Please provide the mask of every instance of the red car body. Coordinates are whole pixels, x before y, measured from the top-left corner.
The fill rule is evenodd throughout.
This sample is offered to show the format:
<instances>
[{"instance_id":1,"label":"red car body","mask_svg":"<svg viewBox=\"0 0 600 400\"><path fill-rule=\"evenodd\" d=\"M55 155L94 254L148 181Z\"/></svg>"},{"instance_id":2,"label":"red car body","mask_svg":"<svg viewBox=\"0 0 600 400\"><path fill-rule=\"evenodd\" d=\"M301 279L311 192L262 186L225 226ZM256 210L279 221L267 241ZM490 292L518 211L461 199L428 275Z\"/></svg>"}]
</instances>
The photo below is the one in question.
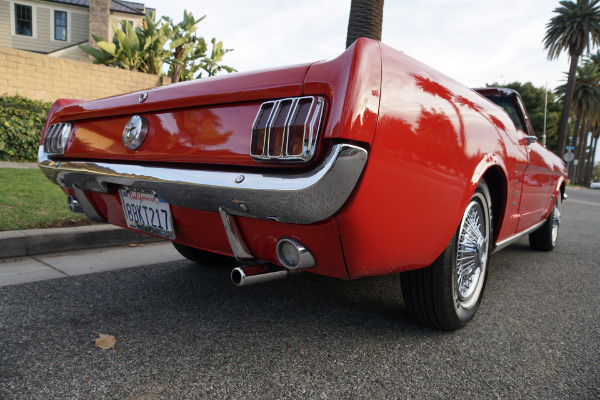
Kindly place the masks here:
<instances>
[{"instance_id":1,"label":"red car body","mask_svg":"<svg viewBox=\"0 0 600 400\"><path fill-rule=\"evenodd\" d=\"M45 173L75 199L81 196L92 216L127 228L119 190L120 185L149 187L170 205L176 243L229 256L239 255L223 224L230 219L248 258L282 266L276 247L281 238L289 238L309 249L316 263L309 271L333 277L354 278L414 270L432 265L452 238L480 181L484 178L490 191L493 227L491 245L498 249L545 222L564 190L566 174L563 162L536 141L525 113L519 130L506 112L483 97L504 93L498 89L472 90L437 71L381 43L362 38L334 60L265 71L229 75L171 85L94 101L58 100L52 108L44 131L59 123L69 123L63 154L51 155L41 145L39 163ZM317 99L321 107L313 153L306 161L251 156L253 141L262 140L259 121L268 101L290 99ZM147 135L140 147L134 150L123 146L123 129L135 114L147 122Z\"/></svg>"}]
</instances>

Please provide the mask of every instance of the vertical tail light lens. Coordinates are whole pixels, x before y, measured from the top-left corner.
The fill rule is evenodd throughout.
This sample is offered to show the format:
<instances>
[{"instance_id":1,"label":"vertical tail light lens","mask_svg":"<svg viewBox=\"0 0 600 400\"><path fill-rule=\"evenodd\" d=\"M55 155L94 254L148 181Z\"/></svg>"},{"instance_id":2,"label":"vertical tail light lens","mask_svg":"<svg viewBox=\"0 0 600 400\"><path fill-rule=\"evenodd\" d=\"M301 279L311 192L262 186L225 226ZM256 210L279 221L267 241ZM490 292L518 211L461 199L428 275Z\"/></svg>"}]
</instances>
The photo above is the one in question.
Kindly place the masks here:
<instances>
[{"instance_id":1,"label":"vertical tail light lens","mask_svg":"<svg viewBox=\"0 0 600 400\"><path fill-rule=\"evenodd\" d=\"M288 141L287 146L287 154L291 156L296 156L301 157L304 152L306 147L310 147L313 141L311 136L315 133L310 128L307 131L307 124L309 127L312 125L307 123L313 102L311 98L303 98L298 101L296 113L292 122L289 127Z\"/></svg>"},{"instance_id":2,"label":"vertical tail light lens","mask_svg":"<svg viewBox=\"0 0 600 400\"><path fill-rule=\"evenodd\" d=\"M319 129L324 108L324 99L320 97L307 96L298 98L291 98L268 102L262 104L253 125L250 154L254 159L264 160L309 161L315 153Z\"/></svg>"},{"instance_id":3,"label":"vertical tail light lens","mask_svg":"<svg viewBox=\"0 0 600 400\"><path fill-rule=\"evenodd\" d=\"M290 99L279 101L273 120L269 136L268 156L274 158L279 158L284 156L284 145L286 134L294 100Z\"/></svg>"},{"instance_id":4,"label":"vertical tail light lens","mask_svg":"<svg viewBox=\"0 0 600 400\"><path fill-rule=\"evenodd\" d=\"M64 155L65 148L72 131L72 127L71 123L64 122L62 123L54 124L50 125L44 137L44 152L49 155Z\"/></svg>"},{"instance_id":5,"label":"vertical tail light lens","mask_svg":"<svg viewBox=\"0 0 600 400\"><path fill-rule=\"evenodd\" d=\"M275 105L275 102L268 102L262 104L254 123L252 135L251 152L252 155L257 154L263 155L266 149L266 145L267 131L273 109Z\"/></svg>"}]
</instances>

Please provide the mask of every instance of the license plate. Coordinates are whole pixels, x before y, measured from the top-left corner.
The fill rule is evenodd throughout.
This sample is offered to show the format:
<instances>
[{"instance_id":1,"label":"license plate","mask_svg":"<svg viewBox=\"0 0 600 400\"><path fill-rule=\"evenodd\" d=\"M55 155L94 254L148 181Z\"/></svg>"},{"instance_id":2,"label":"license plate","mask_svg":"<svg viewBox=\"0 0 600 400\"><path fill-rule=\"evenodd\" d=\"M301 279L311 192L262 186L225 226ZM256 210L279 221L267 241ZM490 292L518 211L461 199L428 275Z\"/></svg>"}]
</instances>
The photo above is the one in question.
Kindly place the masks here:
<instances>
[{"instance_id":1,"label":"license plate","mask_svg":"<svg viewBox=\"0 0 600 400\"><path fill-rule=\"evenodd\" d=\"M126 222L128 227L143 232L170 239L175 239L175 236L171 213L169 204L159 197L155 191L149 189L133 187L121 187L119 190Z\"/></svg>"}]
</instances>

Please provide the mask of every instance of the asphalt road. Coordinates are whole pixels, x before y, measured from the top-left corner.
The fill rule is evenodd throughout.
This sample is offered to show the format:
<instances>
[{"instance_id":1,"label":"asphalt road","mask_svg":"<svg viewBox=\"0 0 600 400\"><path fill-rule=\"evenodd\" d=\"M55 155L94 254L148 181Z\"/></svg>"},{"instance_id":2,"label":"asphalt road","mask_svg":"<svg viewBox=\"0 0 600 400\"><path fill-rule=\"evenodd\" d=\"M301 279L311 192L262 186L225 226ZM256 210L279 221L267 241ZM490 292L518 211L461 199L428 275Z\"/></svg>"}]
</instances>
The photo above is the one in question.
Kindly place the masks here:
<instances>
[{"instance_id":1,"label":"asphalt road","mask_svg":"<svg viewBox=\"0 0 600 400\"><path fill-rule=\"evenodd\" d=\"M442 333L421 326L408 319L402 303L398 275L345 281L303 274L281 281L240 288L231 285L228 278L230 268L200 267L181 261L4 287L0 289L0 398L120 398L143 399L166 398L234 398L247 399L298 398L334 399L415 398L600 399L600 191L570 190L570 200L564 203L559 246L551 253L532 252L524 240L494 255L483 303L474 321L466 328L454 333ZM100 350L93 341L98 332L118 337L114 350Z\"/></svg>"}]
</instances>

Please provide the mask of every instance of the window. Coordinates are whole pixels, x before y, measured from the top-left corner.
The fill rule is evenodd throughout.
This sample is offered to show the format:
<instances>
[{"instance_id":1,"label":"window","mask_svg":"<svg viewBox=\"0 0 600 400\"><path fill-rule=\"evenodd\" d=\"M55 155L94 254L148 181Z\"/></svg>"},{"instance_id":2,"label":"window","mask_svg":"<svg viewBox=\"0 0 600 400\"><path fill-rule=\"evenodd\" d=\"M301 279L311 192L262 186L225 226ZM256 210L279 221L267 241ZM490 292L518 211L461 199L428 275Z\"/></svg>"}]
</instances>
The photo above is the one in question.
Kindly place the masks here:
<instances>
[{"instance_id":1,"label":"window","mask_svg":"<svg viewBox=\"0 0 600 400\"><path fill-rule=\"evenodd\" d=\"M67 41L67 13L63 11L54 11L54 40Z\"/></svg>"},{"instance_id":2,"label":"window","mask_svg":"<svg viewBox=\"0 0 600 400\"><path fill-rule=\"evenodd\" d=\"M519 114L513 102L509 97L503 96L497 96L491 95L493 96L486 96L487 99L493 102L497 105L504 109L510 117L517 128L524 132L527 132L519 116Z\"/></svg>"},{"instance_id":3,"label":"window","mask_svg":"<svg viewBox=\"0 0 600 400\"><path fill-rule=\"evenodd\" d=\"M15 32L17 35L32 36L32 7L27 5L15 4Z\"/></svg>"},{"instance_id":4,"label":"window","mask_svg":"<svg viewBox=\"0 0 600 400\"><path fill-rule=\"evenodd\" d=\"M133 21L127 21L123 20L125 21L121 21L121 30L126 33L126 24L128 24L133 27Z\"/></svg>"}]
</instances>

